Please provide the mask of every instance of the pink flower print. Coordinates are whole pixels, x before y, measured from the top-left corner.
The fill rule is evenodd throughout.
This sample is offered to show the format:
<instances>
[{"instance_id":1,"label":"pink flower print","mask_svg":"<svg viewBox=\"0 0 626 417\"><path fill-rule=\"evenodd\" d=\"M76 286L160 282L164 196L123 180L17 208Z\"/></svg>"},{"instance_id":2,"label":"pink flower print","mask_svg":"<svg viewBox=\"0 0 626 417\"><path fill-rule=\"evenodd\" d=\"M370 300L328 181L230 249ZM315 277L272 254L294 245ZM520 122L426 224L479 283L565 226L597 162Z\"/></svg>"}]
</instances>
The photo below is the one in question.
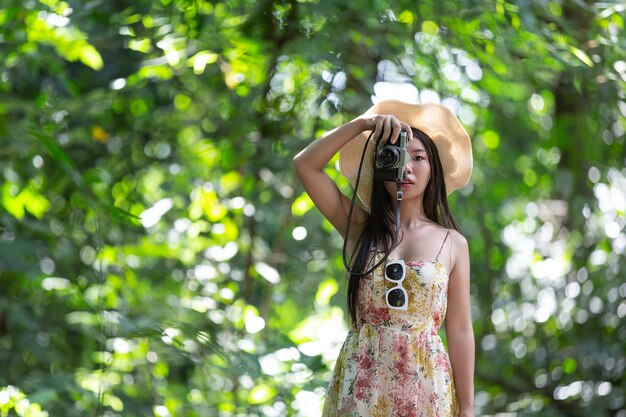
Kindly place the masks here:
<instances>
[{"instance_id":1,"label":"pink flower print","mask_svg":"<svg viewBox=\"0 0 626 417\"><path fill-rule=\"evenodd\" d=\"M386 307L380 308L372 307L372 314L371 316L374 322L377 323L385 322L390 320L390 313L389 309L385 306Z\"/></svg>"},{"instance_id":2,"label":"pink flower print","mask_svg":"<svg viewBox=\"0 0 626 417\"><path fill-rule=\"evenodd\" d=\"M395 372L394 378L394 382L398 387L406 386L414 375L415 371L411 365L411 364L407 356L396 361L395 362L393 368Z\"/></svg>"},{"instance_id":3,"label":"pink flower print","mask_svg":"<svg viewBox=\"0 0 626 417\"><path fill-rule=\"evenodd\" d=\"M362 349L359 354L357 359L357 363L358 363L360 368L363 369L369 369L373 366L373 361L370 354L364 349Z\"/></svg>"},{"instance_id":4,"label":"pink flower print","mask_svg":"<svg viewBox=\"0 0 626 417\"><path fill-rule=\"evenodd\" d=\"M401 360L397 360L394 364L394 368L396 373L395 378L398 379L403 379L406 377L405 373L406 375L407 364L405 363Z\"/></svg>"},{"instance_id":5,"label":"pink flower print","mask_svg":"<svg viewBox=\"0 0 626 417\"><path fill-rule=\"evenodd\" d=\"M439 367L442 366L445 359L441 354L435 354L434 357L435 365Z\"/></svg>"},{"instance_id":6,"label":"pink flower print","mask_svg":"<svg viewBox=\"0 0 626 417\"><path fill-rule=\"evenodd\" d=\"M436 392L431 392L431 394L429 396L429 400L430 404L434 407L436 407L438 397Z\"/></svg>"},{"instance_id":7,"label":"pink flower print","mask_svg":"<svg viewBox=\"0 0 626 417\"><path fill-rule=\"evenodd\" d=\"M441 315L440 311L437 311L433 313L433 319L434 325L432 330L435 334L438 328L439 329L441 326Z\"/></svg>"},{"instance_id":8,"label":"pink flower print","mask_svg":"<svg viewBox=\"0 0 626 417\"><path fill-rule=\"evenodd\" d=\"M400 408L400 406L403 402L405 397L406 397L406 393L401 392L401 387L398 387L399 384L395 383L392 388L391 392L389 395L390 400L393 405L393 409L396 410Z\"/></svg>"},{"instance_id":9,"label":"pink flower print","mask_svg":"<svg viewBox=\"0 0 626 417\"><path fill-rule=\"evenodd\" d=\"M420 332L418 336L418 344L421 346L423 346L427 344L428 342L428 336L426 332Z\"/></svg>"},{"instance_id":10,"label":"pink flower print","mask_svg":"<svg viewBox=\"0 0 626 417\"><path fill-rule=\"evenodd\" d=\"M397 355L399 360L405 360L407 355L408 355L408 346L406 340L403 338L397 337L394 341L393 349Z\"/></svg>"},{"instance_id":11,"label":"pink flower print","mask_svg":"<svg viewBox=\"0 0 626 417\"><path fill-rule=\"evenodd\" d=\"M403 404L402 404L400 409L399 407L399 415L402 416L411 417L416 415L416 407L414 403L409 396L408 398L407 396L407 401Z\"/></svg>"},{"instance_id":12,"label":"pink flower print","mask_svg":"<svg viewBox=\"0 0 626 417\"><path fill-rule=\"evenodd\" d=\"M370 387L371 379L369 374L365 372L361 372L358 376L355 385L355 395L358 400L362 401L366 401L371 390Z\"/></svg>"},{"instance_id":13,"label":"pink flower print","mask_svg":"<svg viewBox=\"0 0 626 417\"><path fill-rule=\"evenodd\" d=\"M449 363L446 356L442 354L439 354L435 356L435 364L437 367L446 371L446 374L449 370Z\"/></svg>"},{"instance_id":14,"label":"pink flower print","mask_svg":"<svg viewBox=\"0 0 626 417\"><path fill-rule=\"evenodd\" d=\"M422 393L422 389L418 387L417 400L417 405L418 409L422 410L427 409L427 400L426 396Z\"/></svg>"},{"instance_id":15,"label":"pink flower print","mask_svg":"<svg viewBox=\"0 0 626 417\"><path fill-rule=\"evenodd\" d=\"M360 316L363 320L365 322L372 322L373 320L373 314L371 306L369 303L365 303L361 305L360 310Z\"/></svg>"}]
</instances>

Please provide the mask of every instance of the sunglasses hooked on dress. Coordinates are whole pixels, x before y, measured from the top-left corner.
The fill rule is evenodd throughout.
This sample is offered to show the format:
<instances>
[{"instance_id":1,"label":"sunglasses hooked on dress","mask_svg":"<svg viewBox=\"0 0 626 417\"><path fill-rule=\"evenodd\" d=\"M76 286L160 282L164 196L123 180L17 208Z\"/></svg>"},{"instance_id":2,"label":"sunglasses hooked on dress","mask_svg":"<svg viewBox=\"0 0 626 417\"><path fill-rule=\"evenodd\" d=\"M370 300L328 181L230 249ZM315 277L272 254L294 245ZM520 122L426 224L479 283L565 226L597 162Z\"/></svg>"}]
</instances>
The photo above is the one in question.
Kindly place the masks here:
<instances>
[{"instance_id":1,"label":"sunglasses hooked on dress","mask_svg":"<svg viewBox=\"0 0 626 417\"><path fill-rule=\"evenodd\" d=\"M392 309L407 310L408 306L408 293L402 284L406 277L406 265L404 261L400 259L401 260L395 260L387 264L385 268L385 278L396 285L392 288L387 290L385 295L387 306Z\"/></svg>"}]
</instances>

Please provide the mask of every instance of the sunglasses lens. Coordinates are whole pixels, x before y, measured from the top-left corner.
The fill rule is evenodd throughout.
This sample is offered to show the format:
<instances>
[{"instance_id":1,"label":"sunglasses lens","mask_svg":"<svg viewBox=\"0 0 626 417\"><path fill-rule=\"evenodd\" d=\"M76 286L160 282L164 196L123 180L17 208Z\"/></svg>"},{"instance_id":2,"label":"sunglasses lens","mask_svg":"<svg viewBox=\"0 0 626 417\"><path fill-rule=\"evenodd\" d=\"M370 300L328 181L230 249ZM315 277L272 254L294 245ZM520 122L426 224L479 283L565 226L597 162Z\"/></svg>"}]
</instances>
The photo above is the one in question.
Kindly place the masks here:
<instances>
[{"instance_id":1,"label":"sunglasses lens","mask_svg":"<svg viewBox=\"0 0 626 417\"><path fill-rule=\"evenodd\" d=\"M387 300L389 304L390 305L394 307L402 307L405 305L406 301L405 294L400 288L390 290L387 294Z\"/></svg>"},{"instance_id":2,"label":"sunglasses lens","mask_svg":"<svg viewBox=\"0 0 626 417\"><path fill-rule=\"evenodd\" d=\"M393 263L395 264L391 264L387 265L386 270L386 275L389 280L396 281L401 280L403 275L403 270L402 265L398 263Z\"/></svg>"}]
</instances>

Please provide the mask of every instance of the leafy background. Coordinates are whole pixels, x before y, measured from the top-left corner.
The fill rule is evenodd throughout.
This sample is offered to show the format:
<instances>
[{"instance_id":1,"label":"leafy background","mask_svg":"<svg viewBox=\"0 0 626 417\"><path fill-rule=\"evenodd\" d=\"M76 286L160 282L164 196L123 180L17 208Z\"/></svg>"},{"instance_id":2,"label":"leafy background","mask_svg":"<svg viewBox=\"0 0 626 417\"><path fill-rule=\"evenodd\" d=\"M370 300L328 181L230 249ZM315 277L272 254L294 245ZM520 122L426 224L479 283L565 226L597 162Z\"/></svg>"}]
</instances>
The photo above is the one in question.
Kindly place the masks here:
<instances>
[{"instance_id":1,"label":"leafy background","mask_svg":"<svg viewBox=\"0 0 626 417\"><path fill-rule=\"evenodd\" d=\"M346 333L345 286L340 237L315 209L296 181L290 159L313 139L369 108L372 97L444 102L458 114L473 139L475 166L471 184L450 199L471 246L473 315L477 344L476 413L483 416L625 416L626 244L624 209L626 205L626 43L623 2L571 0L407 1L235 0L216 2L204 0L114 1L4 0L0 18L0 416L318 416L334 360ZM352 192L332 162L327 170L347 194Z\"/></svg>"}]
</instances>

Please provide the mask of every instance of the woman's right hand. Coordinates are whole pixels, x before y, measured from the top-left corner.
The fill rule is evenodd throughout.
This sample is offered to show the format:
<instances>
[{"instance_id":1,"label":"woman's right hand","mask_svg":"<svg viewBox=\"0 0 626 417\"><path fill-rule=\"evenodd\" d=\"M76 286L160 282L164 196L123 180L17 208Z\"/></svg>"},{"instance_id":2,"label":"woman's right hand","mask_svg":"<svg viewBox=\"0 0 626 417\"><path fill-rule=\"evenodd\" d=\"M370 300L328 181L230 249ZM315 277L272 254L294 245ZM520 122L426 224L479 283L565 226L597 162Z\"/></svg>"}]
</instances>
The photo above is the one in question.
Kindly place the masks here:
<instances>
[{"instance_id":1,"label":"woman's right hand","mask_svg":"<svg viewBox=\"0 0 626 417\"><path fill-rule=\"evenodd\" d=\"M364 114L366 130L374 130L374 137L378 138L378 135L382 133L381 140L384 144L387 140L391 140L391 144L397 141L401 130L407 132L407 137L409 141L413 138L411 127L407 124L399 120L395 115L389 114Z\"/></svg>"}]
</instances>

